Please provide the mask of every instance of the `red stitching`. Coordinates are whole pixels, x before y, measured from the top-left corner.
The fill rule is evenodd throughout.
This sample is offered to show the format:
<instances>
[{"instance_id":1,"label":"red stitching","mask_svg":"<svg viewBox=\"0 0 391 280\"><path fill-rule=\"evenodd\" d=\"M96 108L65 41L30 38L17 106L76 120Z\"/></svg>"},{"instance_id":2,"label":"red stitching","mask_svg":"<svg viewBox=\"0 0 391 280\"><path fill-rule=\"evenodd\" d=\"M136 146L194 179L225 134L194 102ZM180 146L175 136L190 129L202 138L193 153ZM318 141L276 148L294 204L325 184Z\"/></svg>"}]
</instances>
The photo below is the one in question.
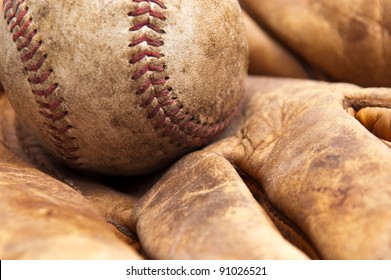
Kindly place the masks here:
<instances>
[{"instance_id":1,"label":"red stitching","mask_svg":"<svg viewBox=\"0 0 391 280\"><path fill-rule=\"evenodd\" d=\"M44 56L40 57L38 61L34 64L27 65L25 68L26 71L35 72L39 70L43 65L43 64L46 60L46 58L47 57Z\"/></svg>"},{"instance_id":2,"label":"red stitching","mask_svg":"<svg viewBox=\"0 0 391 280\"><path fill-rule=\"evenodd\" d=\"M20 43L18 47L18 50L21 51L22 49L27 48L36 34L37 32L38 31L34 30L28 34L26 38L25 36L25 41L24 43Z\"/></svg>"},{"instance_id":3,"label":"red stitching","mask_svg":"<svg viewBox=\"0 0 391 280\"><path fill-rule=\"evenodd\" d=\"M143 85L136 91L136 95L140 95L144 93L152 86L156 86L165 84L166 82L164 78L158 79L150 78L148 79L147 79Z\"/></svg>"},{"instance_id":4,"label":"red stitching","mask_svg":"<svg viewBox=\"0 0 391 280\"><path fill-rule=\"evenodd\" d=\"M147 27L156 32L162 34L166 32L162 29L161 29L154 24L151 23L148 18L148 20L135 24L134 26L130 28L130 31L137 31L144 27Z\"/></svg>"},{"instance_id":5,"label":"red stitching","mask_svg":"<svg viewBox=\"0 0 391 280\"><path fill-rule=\"evenodd\" d=\"M19 26L21 22L27 13L28 10L27 9L23 9L19 14L16 21L10 26L10 31L14 31L12 30L17 26Z\"/></svg>"},{"instance_id":6,"label":"red stitching","mask_svg":"<svg viewBox=\"0 0 391 280\"><path fill-rule=\"evenodd\" d=\"M24 35L26 31L31 24L32 21L30 19L26 21L23 25L24 26L20 26L19 24L20 30L14 33L13 37L13 41L15 42ZM34 34L34 36L36 32L34 31L33 30ZM10 31L13 32L13 30Z\"/></svg>"},{"instance_id":7,"label":"red stitching","mask_svg":"<svg viewBox=\"0 0 391 280\"><path fill-rule=\"evenodd\" d=\"M7 16L7 24L10 24L11 20L15 17L18 11L20 6L23 4L24 0L21 0L17 1L16 5L13 9L13 13ZM13 2L15 2L14 0Z\"/></svg>"},{"instance_id":8,"label":"red stitching","mask_svg":"<svg viewBox=\"0 0 391 280\"><path fill-rule=\"evenodd\" d=\"M69 113L64 111L62 112L60 112L56 114L52 113L49 113L45 111L39 111L40 114L46 118L52 120L54 122L62 119Z\"/></svg>"},{"instance_id":9,"label":"red stitching","mask_svg":"<svg viewBox=\"0 0 391 280\"><path fill-rule=\"evenodd\" d=\"M132 47L140 44L144 42L146 42L148 45L158 47L158 46L162 46L164 43L164 42L157 39L148 37L147 35L144 35L139 38L135 40L131 43L130 42L129 47Z\"/></svg>"},{"instance_id":10,"label":"red stitching","mask_svg":"<svg viewBox=\"0 0 391 280\"><path fill-rule=\"evenodd\" d=\"M13 33L12 39L16 44L27 75L27 79L32 88L32 92L36 98L40 115L46 120L45 125L47 127L52 143L60 156L67 161L71 161L75 165L77 165L76 161L81 156L77 155L79 149L76 138L70 135L69 130L74 127L69 124L63 124L69 122L64 118L68 115L68 111L62 106L64 99L56 96L55 92L59 87L58 83L52 83L48 81L52 75L53 71L46 66L47 55L40 52L42 41L33 43L38 30L32 28L32 18L28 16L29 7L26 5L24 0L3 0L3 13L11 33Z\"/></svg>"},{"instance_id":11,"label":"red stitching","mask_svg":"<svg viewBox=\"0 0 391 280\"><path fill-rule=\"evenodd\" d=\"M165 99L167 100L163 100L160 102L163 107L171 106L171 105L175 104L174 100L173 100L169 98ZM170 117L174 115L176 115L172 113L175 112L178 110L179 113L180 109L179 107L176 107L176 109L171 111L171 112L167 114ZM156 95L155 98L157 98Z\"/></svg>"},{"instance_id":12,"label":"red stitching","mask_svg":"<svg viewBox=\"0 0 391 280\"><path fill-rule=\"evenodd\" d=\"M4 0L3 3L4 15L4 19L6 19L6 15L8 12L12 7L12 3L9 2L9 0Z\"/></svg>"},{"instance_id":13,"label":"red stitching","mask_svg":"<svg viewBox=\"0 0 391 280\"><path fill-rule=\"evenodd\" d=\"M55 110L62 104L63 100L64 99L57 99L52 102L44 102L37 100L37 102L40 108L49 109L50 111L54 111Z\"/></svg>"},{"instance_id":14,"label":"red stitching","mask_svg":"<svg viewBox=\"0 0 391 280\"><path fill-rule=\"evenodd\" d=\"M73 129L73 126L71 125L67 125L62 127L58 127L48 123L45 123L45 124L48 128L49 129L54 132L58 135L62 135L67 133L72 127Z\"/></svg>"},{"instance_id":15,"label":"red stitching","mask_svg":"<svg viewBox=\"0 0 391 280\"><path fill-rule=\"evenodd\" d=\"M23 62L25 62L32 59L35 55L41 45L41 43L38 43L30 49L28 53L22 54L21 58ZM44 58L45 60L46 58L46 56L42 56L40 59Z\"/></svg>"},{"instance_id":16,"label":"red stitching","mask_svg":"<svg viewBox=\"0 0 391 280\"><path fill-rule=\"evenodd\" d=\"M151 57L160 58L161 56L161 54L157 52L148 50L144 50L134 55L132 59L130 61L131 64L134 64L138 62L146 57Z\"/></svg>"},{"instance_id":17,"label":"red stitching","mask_svg":"<svg viewBox=\"0 0 391 280\"><path fill-rule=\"evenodd\" d=\"M165 56L159 52L159 47L164 44L162 37L165 32L161 27L158 21L150 22L152 17L163 22L166 18L163 12L167 8L161 0L133 0L134 3L139 3L128 15L134 17L149 15L148 19L138 22L128 29L133 32L140 32L141 27L147 27L156 33L157 38L152 38L143 33L141 36L133 40L128 47L134 47L144 42L147 42L147 47L137 52L129 61L130 64L142 63L142 66L133 72L132 79L136 81L142 79L144 80L141 85L136 91L136 95L142 95L150 90L148 97L142 100L141 106L147 109L149 113L147 118L156 120L155 128L161 130L163 136L169 136L175 144L187 146L197 146L205 144L222 132L232 119L236 113L240 106L238 105L236 109L226 118L221 122L213 124L202 123L198 121L198 117L192 115L184 109L182 104L173 94L173 89L168 85L167 81L170 77L155 77L164 74L166 66L160 59ZM151 3L158 5L162 11L155 10ZM150 60L144 60L147 56ZM149 2L149 6L144 4Z\"/></svg>"},{"instance_id":18,"label":"red stitching","mask_svg":"<svg viewBox=\"0 0 391 280\"><path fill-rule=\"evenodd\" d=\"M133 80L139 79L140 78L148 72L162 72L164 71L164 67L163 66L155 65L145 64L144 67L135 72L133 76L132 77Z\"/></svg>"},{"instance_id":19,"label":"red stitching","mask_svg":"<svg viewBox=\"0 0 391 280\"><path fill-rule=\"evenodd\" d=\"M163 13L154 10L149 6L147 7L143 7L137 8L132 12L128 14L131 16L138 16L143 15L148 13L151 16L157 18L161 20L165 20L166 19Z\"/></svg>"},{"instance_id":20,"label":"red stitching","mask_svg":"<svg viewBox=\"0 0 391 280\"><path fill-rule=\"evenodd\" d=\"M33 94L38 96L41 97L47 97L51 95L56 89L58 86L58 85L56 82L55 84L51 84L49 87L44 90L32 90Z\"/></svg>"},{"instance_id":21,"label":"red stitching","mask_svg":"<svg viewBox=\"0 0 391 280\"><path fill-rule=\"evenodd\" d=\"M30 84L37 85L41 85L48 79L52 72L50 71L46 71L42 73L35 77L28 77L28 80Z\"/></svg>"},{"instance_id":22,"label":"red stitching","mask_svg":"<svg viewBox=\"0 0 391 280\"><path fill-rule=\"evenodd\" d=\"M149 113L148 118L149 119L151 119L155 117L161 108L161 104L159 102L154 108L152 112Z\"/></svg>"}]
</instances>

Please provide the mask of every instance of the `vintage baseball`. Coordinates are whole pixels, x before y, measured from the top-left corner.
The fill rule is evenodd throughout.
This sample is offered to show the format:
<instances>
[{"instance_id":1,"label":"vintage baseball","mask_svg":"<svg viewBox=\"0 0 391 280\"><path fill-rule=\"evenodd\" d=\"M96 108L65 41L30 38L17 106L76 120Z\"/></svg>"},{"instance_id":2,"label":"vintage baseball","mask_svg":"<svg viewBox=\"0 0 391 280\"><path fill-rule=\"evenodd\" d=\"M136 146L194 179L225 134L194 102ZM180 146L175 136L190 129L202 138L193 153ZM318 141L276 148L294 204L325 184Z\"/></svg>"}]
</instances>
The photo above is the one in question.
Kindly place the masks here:
<instances>
[{"instance_id":1,"label":"vintage baseball","mask_svg":"<svg viewBox=\"0 0 391 280\"><path fill-rule=\"evenodd\" d=\"M0 72L1 82L19 119L50 153L70 166L84 170L115 175L134 175L150 173L170 163L182 155L211 141L225 129L235 115L241 103L247 69L247 41L238 0L66 0L1 0L0 33Z\"/></svg>"}]
</instances>

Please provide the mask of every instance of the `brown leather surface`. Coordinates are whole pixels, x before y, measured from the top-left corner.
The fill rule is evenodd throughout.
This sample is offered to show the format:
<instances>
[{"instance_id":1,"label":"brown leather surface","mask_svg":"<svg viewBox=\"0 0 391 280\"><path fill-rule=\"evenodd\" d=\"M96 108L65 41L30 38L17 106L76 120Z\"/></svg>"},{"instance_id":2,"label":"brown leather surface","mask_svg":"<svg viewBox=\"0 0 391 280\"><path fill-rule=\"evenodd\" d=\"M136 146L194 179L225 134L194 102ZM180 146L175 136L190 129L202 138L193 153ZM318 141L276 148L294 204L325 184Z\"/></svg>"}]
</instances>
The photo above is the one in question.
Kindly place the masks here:
<instances>
[{"instance_id":1,"label":"brown leather surface","mask_svg":"<svg viewBox=\"0 0 391 280\"><path fill-rule=\"evenodd\" d=\"M391 107L391 91L387 89L363 89L352 85L319 83L295 80L283 80L259 78L249 80L247 92L250 96L242 112L243 122L237 128L237 134L223 139L201 151L187 156L174 166L153 189L136 204L133 223L145 251L150 257L167 258L203 258L302 258L298 251L294 250L281 239L281 234L313 258L340 259L391 259L391 174L391 150L383 141L372 134L348 112L353 108L357 110L375 105L389 111ZM265 210L257 207L244 182L249 188ZM266 216L270 216L282 234L277 233Z\"/></svg>"},{"instance_id":2,"label":"brown leather surface","mask_svg":"<svg viewBox=\"0 0 391 280\"><path fill-rule=\"evenodd\" d=\"M242 180L229 161L213 152L196 152L186 157L173 167L152 190L137 203L133 217L134 229L138 234L146 254L152 258L177 259L306 259L305 255L286 241L277 230L264 210L259 206Z\"/></svg>"},{"instance_id":3,"label":"brown leather surface","mask_svg":"<svg viewBox=\"0 0 391 280\"><path fill-rule=\"evenodd\" d=\"M2 210L0 217L0 259L309 259L391 259L391 90L379 86L391 86L390 1L345 1L239 0L244 8L250 46L250 72L265 75L325 79L379 87L364 89L355 85L265 78L249 78L245 104L239 116L220 139L202 150L189 154L163 172L149 176L116 178L77 173L60 164L49 155L15 118L15 114L0 89L0 203ZM213 59L214 66L205 70L213 80L214 70L225 71L219 59ZM182 73L179 85L195 82ZM206 84L204 79L194 75L198 84ZM8 85L15 85L15 80L7 77ZM206 83L212 89L219 87L214 83ZM80 87L80 82L74 82L71 87ZM199 43L208 52L208 44ZM69 58L68 49L64 49L65 56ZM11 73L3 64L4 72ZM113 90L106 84L107 92ZM171 55L178 55L176 48ZM21 58L15 53L15 61Z\"/></svg>"},{"instance_id":4,"label":"brown leather surface","mask_svg":"<svg viewBox=\"0 0 391 280\"><path fill-rule=\"evenodd\" d=\"M8 101L1 94L0 103L0 199L2 208L0 235L0 258L5 259L110 259L114 258L187 259L391 259L391 175L390 126L391 90L383 88L363 89L355 85L253 77L248 80L246 101L241 113L227 132L217 141L202 150L189 154L165 171L155 176L118 178L76 173L53 160L18 123Z\"/></svg>"},{"instance_id":5,"label":"brown leather surface","mask_svg":"<svg viewBox=\"0 0 391 280\"><path fill-rule=\"evenodd\" d=\"M281 77L305 78L309 78L308 74L299 62L296 57L280 44L264 30L258 26L254 20L244 12L244 19L246 24L249 43L249 72L254 74Z\"/></svg>"},{"instance_id":6,"label":"brown leather surface","mask_svg":"<svg viewBox=\"0 0 391 280\"><path fill-rule=\"evenodd\" d=\"M248 81L246 102L240 115L231 128L220 140L202 150L186 156L165 172L153 176L134 178L99 177L72 171L53 160L18 123L12 110L3 95L0 99L0 197L2 208L0 238L0 258L5 259L88 259L92 258L213 259L299 259L314 258L337 259L391 259L391 175L390 126L391 90L382 88L363 89L354 85L265 78L252 78Z\"/></svg>"},{"instance_id":7,"label":"brown leather surface","mask_svg":"<svg viewBox=\"0 0 391 280\"><path fill-rule=\"evenodd\" d=\"M0 255L2 259L140 259L136 252L126 247L117 239L103 219L94 208L90 206L82 195L67 186L24 164L19 162L1 145L0 150L1 155L0 170L0 200L2 207L0 237Z\"/></svg>"},{"instance_id":8,"label":"brown leather surface","mask_svg":"<svg viewBox=\"0 0 391 280\"><path fill-rule=\"evenodd\" d=\"M373 107L366 107L359 110L356 116L359 121L370 131L375 135L384 140L391 141L391 110L385 108Z\"/></svg>"},{"instance_id":9,"label":"brown leather surface","mask_svg":"<svg viewBox=\"0 0 391 280\"><path fill-rule=\"evenodd\" d=\"M251 61L251 64L260 65L270 57L275 57L282 47L292 55L308 74L312 78L354 83L363 86L391 86L391 29L391 1L343 0L277 0L273 1L265 0L240 0L241 5L258 25L259 30L255 30L254 26L248 26L250 37L259 37L260 32L266 33L280 44L280 48L266 49L250 39L250 56L257 61ZM281 71L279 76L283 74L292 77L297 77L303 71L299 69L294 73ZM275 60L276 64L283 68L287 60ZM265 75L265 72L251 67L252 73ZM255 51L262 52L262 54L254 55Z\"/></svg>"}]
</instances>

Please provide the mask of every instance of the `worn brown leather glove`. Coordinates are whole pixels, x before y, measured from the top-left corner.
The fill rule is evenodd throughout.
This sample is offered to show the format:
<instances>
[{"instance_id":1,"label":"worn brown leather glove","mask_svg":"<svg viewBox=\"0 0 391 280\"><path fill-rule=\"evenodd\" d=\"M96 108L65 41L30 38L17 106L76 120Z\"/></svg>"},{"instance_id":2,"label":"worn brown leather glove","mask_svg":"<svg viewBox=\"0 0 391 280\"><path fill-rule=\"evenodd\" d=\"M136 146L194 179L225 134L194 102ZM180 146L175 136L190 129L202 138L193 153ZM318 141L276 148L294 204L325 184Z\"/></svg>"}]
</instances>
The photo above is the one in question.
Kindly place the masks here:
<instances>
[{"instance_id":1,"label":"worn brown leather glove","mask_svg":"<svg viewBox=\"0 0 391 280\"><path fill-rule=\"evenodd\" d=\"M257 78L249 80L245 105L240 116L220 140L200 151L190 154L163 173L150 177L114 179L78 174L54 162L21 127L13 125L15 115L4 100L1 104L1 141L10 151L2 152L0 185L7 190L0 193L1 203L13 217L5 215L0 235L0 258L36 257L41 258L91 258L95 256L96 242L105 248L113 248L111 256L99 255L96 257L115 257L118 251L134 252L125 256L158 259L298 259L315 258L338 259L391 259L391 175L390 126L391 90L378 88L364 89L349 84L332 84L306 81ZM96 241L93 247L88 241L83 246L89 255L80 255L74 245L63 246L60 251L52 241L53 236L63 236L70 226L73 231L72 237L82 235L86 240ZM13 177L4 175L5 166L10 165L19 180L12 184ZM32 204L13 202L20 194ZM29 251L36 240L40 240L40 251ZM111 232L104 223L102 217L112 226ZM36 180L32 173L42 177L41 182ZM123 242L112 239L116 234ZM44 174L36 169L45 170L50 176ZM51 213L39 217L38 213ZM83 220L82 215L87 215L89 219ZM60 215L63 211L72 215ZM28 158L33 161L27 165ZM73 240L67 235L69 243Z\"/></svg>"},{"instance_id":2,"label":"worn brown leather glove","mask_svg":"<svg viewBox=\"0 0 391 280\"><path fill-rule=\"evenodd\" d=\"M241 5L250 16L247 20L250 48L250 71L255 74L294 77L306 77L338 81L349 82L364 86L391 86L391 1L343 0L298 1L286 0L240 0Z\"/></svg>"},{"instance_id":3,"label":"worn brown leather glove","mask_svg":"<svg viewBox=\"0 0 391 280\"><path fill-rule=\"evenodd\" d=\"M243 110L242 121L237 123L236 132L233 136L225 138L201 151L189 155L176 164L135 206L133 217L133 226L147 255L157 258L304 258L303 252L313 258L338 259L391 259L391 149L387 140L391 140L390 126L391 90L378 88L364 89L349 84L331 84L307 81L266 79L259 78L250 80L248 86L248 99ZM372 134L363 124L370 124L367 128L379 127L381 139ZM292 247L282 236L298 247Z\"/></svg>"}]
</instances>

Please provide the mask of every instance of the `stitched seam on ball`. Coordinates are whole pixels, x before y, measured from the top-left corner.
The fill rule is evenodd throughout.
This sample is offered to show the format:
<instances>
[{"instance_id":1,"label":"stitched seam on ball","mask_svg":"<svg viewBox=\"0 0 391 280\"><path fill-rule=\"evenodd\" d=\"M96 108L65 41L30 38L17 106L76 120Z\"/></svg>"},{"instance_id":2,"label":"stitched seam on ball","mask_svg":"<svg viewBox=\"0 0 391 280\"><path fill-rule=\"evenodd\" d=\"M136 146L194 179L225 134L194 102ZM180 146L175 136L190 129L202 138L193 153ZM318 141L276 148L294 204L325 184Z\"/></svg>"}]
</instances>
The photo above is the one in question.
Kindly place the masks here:
<instances>
[{"instance_id":1,"label":"stitched seam on ball","mask_svg":"<svg viewBox=\"0 0 391 280\"><path fill-rule=\"evenodd\" d=\"M168 83L170 77L164 75L167 66L160 60L165 56L160 51L160 47L164 45L164 41L165 31L160 26L166 19L164 12L167 8L162 0L133 0L135 9L127 14L135 18L148 15L148 19L134 24L130 29L131 32L139 32L141 35L134 40L128 46L132 48L139 47L143 42L146 47L133 54L129 62L131 65L140 65L137 70L133 73L132 78L135 81L144 78L144 83L134 92L138 95L146 95L147 91L153 92L142 101L141 106L147 109L149 113L148 118L156 121L155 128L163 131L163 136L169 136L174 144L190 147L203 145L219 135L228 125L239 110L240 104L237 105L229 116L220 122L210 124L201 122L198 117L189 113L184 106L173 94L173 89ZM143 29L149 30L159 38L152 38ZM155 60L153 65L147 62L148 59ZM160 74L162 78L154 78L155 74ZM154 9L153 4L158 10Z\"/></svg>"},{"instance_id":2,"label":"stitched seam on ball","mask_svg":"<svg viewBox=\"0 0 391 280\"><path fill-rule=\"evenodd\" d=\"M44 118L44 123L50 136L50 140L56 151L65 161L74 165L79 165L76 161L80 158L79 153L79 147L77 143L77 139L71 135L70 131L73 127L67 118L68 113L63 103L63 98L57 96L56 92L60 84L50 81L53 75L53 69L47 67L48 54L42 54L40 50L44 42L37 39L38 30L32 27L33 18L29 16L29 7L25 4L25 0L3 0L3 15L9 27L9 30L12 35L12 39L16 44L27 76L27 80L31 87L31 91L35 97L39 110L40 115Z\"/></svg>"}]
</instances>

